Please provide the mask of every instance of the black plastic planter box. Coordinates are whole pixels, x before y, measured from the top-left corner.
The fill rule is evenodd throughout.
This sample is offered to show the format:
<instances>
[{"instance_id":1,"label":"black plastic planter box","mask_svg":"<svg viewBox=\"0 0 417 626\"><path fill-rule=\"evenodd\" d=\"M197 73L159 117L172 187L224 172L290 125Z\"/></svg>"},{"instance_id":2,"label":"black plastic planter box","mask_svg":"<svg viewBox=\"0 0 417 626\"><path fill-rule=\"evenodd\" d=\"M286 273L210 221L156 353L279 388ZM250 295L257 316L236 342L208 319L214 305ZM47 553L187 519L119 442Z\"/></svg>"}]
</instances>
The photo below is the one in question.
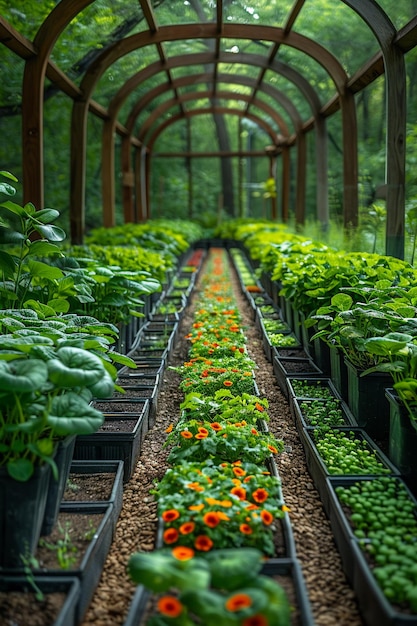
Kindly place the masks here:
<instances>
[{"instance_id":1,"label":"black plastic planter box","mask_svg":"<svg viewBox=\"0 0 417 626\"><path fill-rule=\"evenodd\" d=\"M144 422L147 430L148 414L148 409L146 413L142 412L139 414L117 414L106 416L105 423L111 421L117 423L118 419L131 422L132 430L128 432L120 431L110 431L105 432L101 431L90 435L81 435L77 437L73 458L77 460L120 460L124 462L124 482L126 482L131 478L141 451L142 440L146 433L143 434ZM148 400L143 403L148 407Z\"/></svg>"},{"instance_id":2,"label":"black plastic planter box","mask_svg":"<svg viewBox=\"0 0 417 626\"><path fill-rule=\"evenodd\" d=\"M273 361L273 368L275 377L280 388L287 400L289 396L289 391L287 383L288 378L298 377L303 378L322 376L323 372L319 369L312 359L307 358L291 357L283 358L285 357L274 356Z\"/></svg>"},{"instance_id":3,"label":"black plastic planter box","mask_svg":"<svg viewBox=\"0 0 417 626\"><path fill-rule=\"evenodd\" d=\"M70 474L81 474L85 475L104 474L114 474L114 481L110 496L107 500L82 501L70 500L63 500L61 504L61 510L67 510L71 507L79 507L82 505L91 505L100 506L104 504L111 504L113 507L112 513L113 523L113 534L122 508L123 498L123 482L124 466L123 461L113 461L109 460L105 461L79 460L73 460L70 469Z\"/></svg>"},{"instance_id":4,"label":"black plastic planter box","mask_svg":"<svg viewBox=\"0 0 417 626\"><path fill-rule=\"evenodd\" d=\"M80 595L80 583L78 577L64 576L57 578L53 576L42 575L34 577L34 582L43 594L65 593L66 597L57 617L51 626L77 626L78 622L77 615L77 607L79 603ZM0 592L10 593L14 592L29 593L34 591L29 583L26 576L8 575L10 576L0 576ZM21 624L21 622L13 621L7 621L7 624ZM31 626L27 622L24 626Z\"/></svg>"},{"instance_id":5,"label":"black plastic planter box","mask_svg":"<svg viewBox=\"0 0 417 626\"><path fill-rule=\"evenodd\" d=\"M294 412L295 421L298 429L307 428L311 428L320 425L311 424L308 418L308 407L314 403L319 403L325 407L330 403L334 403L336 402L342 418L345 422L342 424L323 424L323 426L330 427L342 427L357 428L357 424L347 405L343 400L337 399L330 399L329 401L322 399L315 399L317 400L293 398L292 405ZM305 405L307 405L307 409L305 409Z\"/></svg>"},{"instance_id":6,"label":"black plastic planter box","mask_svg":"<svg viewBox=\"0 0 417 626\"><path fill-rule=\"evenodd\" d=\"M330 504L329 486L326 478L332 476L342 476L339 474L331 474L319 453L314 442L314 428L301 428L299 432L306 456L307 467L312 477L321 498L324 510L329 516ZM361 440L365 440L369 448L375 451L376 457L388 471L374 474L342 475L351 478L359 478L377 476L398 476L399 472L386 456L375 444L362 428L345 428L341 427L334 429L340 432L353 432L353 437Z\"/></svg>"},{"instance_id":7,"label":"black plastic planter box","mask_svg":"<svg viewBox=\"0 0 417 626\"><path fill-rule=\"evenodd\" d=\"M152 357L154 358L140 358L135 359L135 363L136 367L126 367L121 368L118 374L119 378L138 378L143 376L146 377L160 375L164 372L165 366L165 361L159 358Z\"/></svg>"}]
</instances>

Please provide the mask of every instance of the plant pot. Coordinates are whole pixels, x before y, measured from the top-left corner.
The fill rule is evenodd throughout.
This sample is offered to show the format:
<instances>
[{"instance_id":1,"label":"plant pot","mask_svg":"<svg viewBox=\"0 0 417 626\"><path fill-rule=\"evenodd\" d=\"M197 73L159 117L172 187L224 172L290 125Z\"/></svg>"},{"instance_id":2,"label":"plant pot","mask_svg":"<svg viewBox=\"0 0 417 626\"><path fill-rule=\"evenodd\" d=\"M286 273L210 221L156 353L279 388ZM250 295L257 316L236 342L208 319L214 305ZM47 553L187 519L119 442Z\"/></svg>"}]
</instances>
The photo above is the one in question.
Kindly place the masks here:
<instances>
[{"instance_id":1,"label":"plant pot","mask_svg":"<svg viewBox=\"0 0 417 626\"><path fill-rule=\"evenodd\" d=\"M359 474L344 474L336 471L329 468L316 446L314 438L314 428L305 428L299 429L301 439L306 456L307 467L321 498L325 512L329 517L329 512L330 508L329 503L330 498L329 493L329 487L327 479L332 476L338 477L342 476L359 478L373 476L398 476L398 471L386 456L374 443L364 430L359 428L349 428L339 427L331 429L339 433L343 433L351 439L355 439L366 442L366 447L373 452L379 464L380 470L376 469L371 472L363 472Z\"/></svg>"},{"instance_id":2,"label":"plant pot","mask_svg":"<svg viewBox=\"0 0 417 626\"><path fill-rule=\"evenodd\" d=\"M392 377L388 374L377 372L361 377L361 370L359 370L349 361L345 359L348 375L348 405L360 427L364 428L369 435L379 440L387 440L389 435L389 404L386 399L384 390L392 385Z\"/></svg>"},{"instance_id":3,"label":"plant pot","mask_svg":"<svg viewBox=\"0 0 417 626\"><path fill-rule=\"evenodd\" d=\"M36 600L33 595L33 589L25 576L0 576L0 593L7 593L10 599L10 594L17 594L24 598L24 602L17 600L18 606L18 613L14 615L12 605L6 614L4 604L1 613L5 620L4 624L25 624L29 626L36 610L39 618L41 615L46 619L48 619L45 614L48 609L44 602ZM80 591L80 587L79 580L75 577L61 577L57 580L55 577L43 576L35 576L34 581L35 585L45 596L57 594L66 596L62 603L61 607L56 609L58 612L53 622L47 622L54 626L75 626L77 622L76 613L76 608L79 601Z\"/></svg>"},{"instance_id":4,"label":"plant pot","mask_svg":"<svg viewBox=\"0 0 417 626\"><path fill-rule=\"evenodd\" d=\"M331 371L330 360L330 346L320 337L313 340L314 359L318 367L322 370L324 374L329 375Z\"/></svg>"},{"instance_id":5,"label":"plant pot","mask_svg":"<svg viewBox=\"0 0 417 626\"><path fill-rule=\"evenodd\" d=\"M319 400L305 400L294 398L293 401L294 413L296 424L298 429L316 427L320 425L312 423L309 418L309 411L311 407L318 404L322 406L326 416L320 424L325 427L347 427L351 428L357 426L352 414L344 401L335 399L330 401L318 399ZM328 408L330 402L332 406L337 402L337 411L332 411Z\"/></svg>"},{"instance_id":6,"label":"plant pot","mask_svg":"<svg viewBox=\"0 0 417 626\"><path fill-rule=\"evenodd\" d=\"M41 530L41 535L48 535L52 531L57 519L61 502L69 474L75 446L76 435L72 435L58 442L57 449L54 459L58 470L58 477L56 480L51 474L49 484L44 517Z\"/></svg>"},{"instance_id":7,"label":"plant pot","mask_svg":"<svg viewBox=\"0 0 417 626\"><path fill-rule=\"evenodd\" d=\"M337 347L329 347L330 357L330 377L335 387L343 400L348 401L348 378L347 369L343 355Z\"/></svg>"},{"instance_id":8,"label":"plant pot","mask_svg":"<svg viewBox=\"0 0 417 626\"><path fill-rule=\"evenodd\" d=\"M21 563L20 556L29 556L33 554L40 536L44 516L49 483L51 474L51 469L49 465L44 465L36 469L34 474L26 483L15 480L9 476L5 468L0 468L0 567L18 567Z\"/></svg>"},{"instance_id":9,"label":"plant pot","mask_svg":"<svg viewBox=\"0 0 417 626\"><path fill-rule=\"evenodd\" d=\"M82 435L77 437L73 458L77 460L120 460L124 462L124 482L128 482L133 474L138 459L141 451L141 446L144 435L142 434L144 419L147 421L147 417L142 414L138 415L128 414L122 416L116 415L117 416L106 417L104 427L109 427L109 421L117 428L120 421L129 423L130 431L124 431L120 430L118 431L109 429L105 432L102 430L90 435Z\"/></svg>"},{"instance_id":10,"label":"plant pot","mask_svg":"<svg viewBox=\"0 0 417 626\"><path fill-rule=\"evenodd\" d=\"M77 492L71 492L70 488L67 486L61 505L64 510L68 510L68 507L77 507L88 504L88 505L101 506L104 504L113 506L111 515L113 524L113 534L122 508L123 500L123 483L124 465L122 461L105 461L73 460L71 465L69 478L73 480L84 478L94 478L103 480L103 475L113 475L113 481L110 493L106 499L101 488L99 496L92 499L84 499L81 497L77 497Z\"/></svg>"},{"instance_id":11,"label":"plant pot","mask_svg":"<svg viewBox=\"0 0 417 626\"><path fill-rule=\"evenodd\" d=\"M297 357L290 357L286 358L275 356L273 360L273 368L275 377L280 388L284 395L288 400L289 392L287 382L288 377L298 377L305 378L319 376L323 374L312 359L301 358Z\"/></svg>"},{"instance_id":12,"label":"plant pot","mask_svg":"<svg viewBox=\"0 0 417 626\"><path fill-rule=\"evenodd\" d=\"M385 395L389 402L390 414L389 445L388 457L398 469L404 480L413 493L417 494L417 459L416 455L417 447L417 433L405 408L392 389L385 389Z\"/></svg>"}]
</instances>

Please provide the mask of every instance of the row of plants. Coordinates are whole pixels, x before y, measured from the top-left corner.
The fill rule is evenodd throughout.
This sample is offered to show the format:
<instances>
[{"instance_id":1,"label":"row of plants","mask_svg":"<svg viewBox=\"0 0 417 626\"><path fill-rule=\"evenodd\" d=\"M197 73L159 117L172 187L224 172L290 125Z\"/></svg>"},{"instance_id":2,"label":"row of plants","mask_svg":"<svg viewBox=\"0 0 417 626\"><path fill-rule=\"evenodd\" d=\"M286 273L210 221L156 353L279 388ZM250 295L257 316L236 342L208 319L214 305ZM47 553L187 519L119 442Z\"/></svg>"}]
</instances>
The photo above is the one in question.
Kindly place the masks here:
<instances>
[{"instance_id":1,"label":"row of plants","mask_svg":"<svg viewBox=\"0 0 417 626\"><path fill-rule=\"evenodd\" d=\"M305 450L310 472L321 496L325 510L330 519L345 571L356 592L364 619L369 626L377 626L381 624L416 623L416 578L415 574L416 500L399 476L396 469L357 425L354 417L338 394L330 379L316 374L308 378L292 376L288 378L289 398ZM375 345L379 345L379 338L374 338ZM398 432L392 437L398 442ZM415 464L415 445L412 458ZM406 352L399 350L407 359ZM404 349L404 344L395 347Z\"/></svg>"},{"instance_id":2,"label":"row of plants","mask_svg":"<svg viewBox=\"0 0 417 626\"><path fill-rule=\"evenodd\" d=\"M278 520L285 515L279 479L271 470L271 455L283 450L283 442L275 439L265 426L268 420L268 401L257 396L254 372L256 365L248 356L240 318L234 300L224 251L211 251L203 282L203 291L197 302L192 329L187 336L190 343L189 360L177 369L181 376L180 386L184 393L179 419L167 429L168 435L165 445L171 449L168 459L171 466L153 491L158 503L158 512L161 522L161 548L149 554L137 553L131 556L129 568L133 580L157 594L157 615L149 620L148 624L240 624L245 626L289 623L290 608L285 591L269 577L262 574L263 558L275 555L274 534Z\"/></svg>"}]
</instances>

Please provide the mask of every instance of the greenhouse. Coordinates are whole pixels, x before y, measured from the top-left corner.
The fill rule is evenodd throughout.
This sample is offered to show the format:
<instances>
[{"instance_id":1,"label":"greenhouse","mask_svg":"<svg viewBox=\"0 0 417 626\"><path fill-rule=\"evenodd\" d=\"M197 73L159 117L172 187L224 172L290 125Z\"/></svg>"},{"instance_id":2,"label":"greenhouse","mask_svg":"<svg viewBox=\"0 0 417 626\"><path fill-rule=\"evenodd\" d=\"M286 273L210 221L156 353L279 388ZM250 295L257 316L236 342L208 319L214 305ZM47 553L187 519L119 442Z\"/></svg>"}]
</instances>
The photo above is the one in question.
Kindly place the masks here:
<instances>
[{"instance_id":1,"label":"greenhouse","mask_svg":"<svg viewBox=\"0 0 417 626\"><path fill-rule=\"evenodd\" d=\"M417 219L416 0L162 0L20 0L14 4L0 0L0 48L2 75L0 109L0 626L417 626Z\"/></svg>"}]
</instances>

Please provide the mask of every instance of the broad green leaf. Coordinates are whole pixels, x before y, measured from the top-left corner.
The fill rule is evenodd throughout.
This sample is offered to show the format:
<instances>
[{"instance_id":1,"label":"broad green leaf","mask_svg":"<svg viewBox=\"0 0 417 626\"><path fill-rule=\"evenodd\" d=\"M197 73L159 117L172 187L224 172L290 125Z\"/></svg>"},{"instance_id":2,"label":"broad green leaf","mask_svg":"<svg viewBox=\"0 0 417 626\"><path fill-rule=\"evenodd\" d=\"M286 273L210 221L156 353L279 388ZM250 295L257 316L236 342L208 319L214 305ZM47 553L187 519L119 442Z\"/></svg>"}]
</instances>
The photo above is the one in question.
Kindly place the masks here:
<instances>
[{"instance_id":1,"label":"broad green leaf","mask_svg":"<svg viewBox=\"0 0 417 626\"><path fill-rule=\"evenodd\" d=\"M106 371L99 381L88 387L94 397L101 398L107 398L111 397L115 389L115 384L113 380Z\"/></svg>"},{"instance_id":2,"label":"broad green leaf","mask_svg":"<svg viewBox=\"0 0 417 626\"><path fill-rule=\"evenodd\" d=\"M39 210L33 215L32 219L40 222L45 225L56 220L60 214L56 209L46 208L43 209Z\"/></svg>"},{"instance_id":3,"label":"broad green leaf","mask_svg":"<svg viewBox=\"0 0 417 626\"><path fill-rule=\"evenodd\" d=\"M47 264L43 262L34 260L29 258L27 261L28 268L30 273L33 277L46 278L50 280L55 280L60 279L63 275L62 271L58 268Z\"/></svg>"},{"instance_id":4,"label":"broad green leaf","mask_svg":"<svg viewBox=\"0 0 417 626\"><path fill-rule=\"evenodd\" d=\"M36 231L49 241L62 241L66 238L66 234L64 230L58 226L52 225L36 225L35 227Z\"/></svg>"},{"instance_id":5,"label":"broad green leaf","mask_svg":"<svg viewBox=\"0 0 417 626\"><path fill-rule=\"evenodd\" d=\"M63 388L84 387L88 387L98 382L105 372L101 359L97 356L82 349L74 347L62 347L57 350L57 358L48 362L49 379L58 386Z\"/></svg>"},{"instance_id":6,"label":"broad green leaf","mask_svg":"<svg viewBox=\"0 0 417 626\"><path fill-rule=\"evenodd\" d=\"M51 254L62 254L62 250L55 244L51 243L48 241L41 240L37 240L32 242L30 246L30 251L31 255L35 255L40 257L43 256L47 256Z\"/></svg>"},{"instance_id":7,"label":"broad green leaf","mask_svg":"<svg viewBox=\"0 0 417 626\"><path fill-rule=\"evenodd\" d=\"M15 175L14 175L8 171L4 170L1 170L0 172L0 176L1 176L8 179L13 181L14 182L18 182L18 180Z\"/></svg>"},{"instance_id":8,"label":"broad green leaf","mask_svg":"<svg viewBox=\"0 0 417 626\"><path fill-rule=\"evenodd\" d=\"M210 568L213 586L220 589L232 590L250 583L260 570L262 565L262 553L255 549L234 549L233 548L226 550L216 550L207 554L207 558Z\"/></svg>"},{"instance_id":9,"label":"broad green leaf","mask_svg":"<svg viewBox=\"0 0 417 626\"><path fill-rule=\"evenodd\" d=\"M14 230L8 227L0 226L0 244L16 244L20 245L26 238L25 234Z\"/></svg>"},{"instance_id":10,"label":"broad green leaf","mask_svg":"<svg viewBox=\"0 0 417 626\"><path fill-rule=\"evenodd\" d=\"M25 482L30 479L34 472L34 465L30 460L25 458L20 458L22 459L17 459L8 463L6 467L9 474L12 478L20 482Z\"/></svg>"},{"instance_id":11,"label":"broad green leaf","mask_svg":"<svg viewBox=\"0 0 417 626\"><path fill-rule=\"evenodd\" d=\"M30 392L40 390L47 380L48 371L46 365L43 361L36 359L30 359L26 360L17 360L9 362L0 361L0 389L4 389L10 391L18 393L23 392Z\"/></svg>"},{"instance_id":12,"label":"broad green leaf","mask_svg":"<svg viewBox=\"0 0 417 626\"><path fill-rule=\"evenodd\" d=\"M47 417L47 421L53 430L54 434L58 436L64 436L73 434L82 435L87 435L95 432L102 426L104 419L103 414L87 404L83 398L74 392L70 392L54 398L52 404L50 411Z\"/></svg>"}]
</instances>

